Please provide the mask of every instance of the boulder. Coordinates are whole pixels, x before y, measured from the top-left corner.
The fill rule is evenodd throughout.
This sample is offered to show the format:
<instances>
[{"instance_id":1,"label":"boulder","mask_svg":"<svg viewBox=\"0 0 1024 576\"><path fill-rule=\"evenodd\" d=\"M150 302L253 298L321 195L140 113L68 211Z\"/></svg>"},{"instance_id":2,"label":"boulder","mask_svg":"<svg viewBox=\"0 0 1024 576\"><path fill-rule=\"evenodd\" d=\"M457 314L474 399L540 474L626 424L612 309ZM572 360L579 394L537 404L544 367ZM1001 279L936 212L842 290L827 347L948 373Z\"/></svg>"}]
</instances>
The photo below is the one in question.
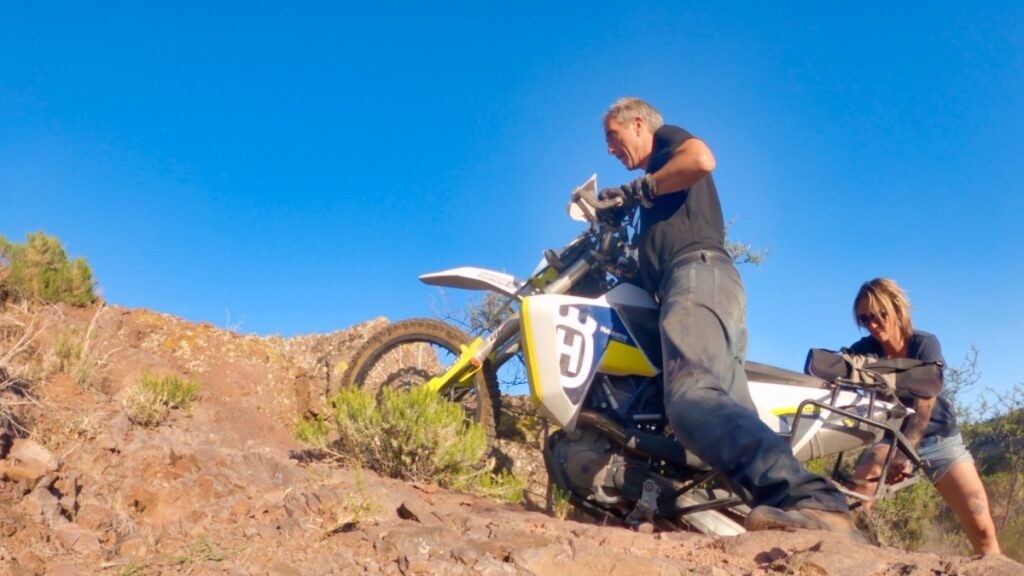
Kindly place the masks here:
<instances>
[{"instance_id":1,"label":"boulder","mask_svg":"<svg viewBox=\"0 0 1024 576\"><path fill-rule=\"evenodd\" d=\"M17 482L24 482L30 490L35 488L41 479L58 469L60 464L59 460L52 452L33 440L29 439L17 439L13 443L6 460L0 462L0 478Z\"/></svg>"}]
</instances>

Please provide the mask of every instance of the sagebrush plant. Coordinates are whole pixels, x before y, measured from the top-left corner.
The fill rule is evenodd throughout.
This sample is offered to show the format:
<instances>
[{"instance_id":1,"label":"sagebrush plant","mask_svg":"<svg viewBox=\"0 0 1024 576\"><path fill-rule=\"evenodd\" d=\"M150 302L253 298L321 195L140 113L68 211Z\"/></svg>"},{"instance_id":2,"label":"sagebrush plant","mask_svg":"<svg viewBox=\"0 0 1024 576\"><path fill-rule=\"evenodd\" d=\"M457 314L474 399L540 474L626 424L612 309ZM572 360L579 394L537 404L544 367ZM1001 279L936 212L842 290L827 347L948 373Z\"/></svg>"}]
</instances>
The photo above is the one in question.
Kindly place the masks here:
<instances>
[{"instance_id":1,"label":"sagebrush plant","mask_svg":"<svg viewBox=\"0 0 1024 576\"><path fill-rule=\"evenodd\" d=\"M409 481L434 481L443 485L453 486L473 474L474 466L484 455L487 448L486 435L483 429L467 419L464 411L459 405L446 401L424 387L401 392L385 388L379 406L372 392L352 388L343 390L334 398L334 423L337 429L340 452L357 456L364 465L388 476Z\"/></svg>"},{"instance_id":2,"label":"sagebrush plant","mask_svg":"<svg viewBox=\"0 0 1024 576\"><path fill-rule=\"evenodd\" d=\"M82 344L81 339L74 334L67 331L63 331L57 336L55 354L58 364L58 371L69 373L78 362L81 356L82 350Z\"/></svg>"},{"instance_id":3,"label":"sagebrush plant","mask_svg":"<svg viewBox=\"0 0 1024 576\"><path fill-rule=\"evenodd\" d=\"M97 373L102 361L92 354L88 354L80 359L73 369L71 373L77 384L87 389L93 388Z\"/></svg>"},{"instance_id":4,"label":"sagebrush plant","mask_svg":"<svg viewBox=\"0 0 1024 576\"><path fill-rule=\"evenodd\" d=\"M487 451L486 433L483 428L468 418L462 408L423 388L406 391L385 390L380 400L371 392L356 388L345 388L330 399L332 413L328 419L317 417L300 421L296 429L296 438L305 444L358 467L364 467L390 477L413 482L430 481L449 488L466 491L508 502L522 502L526 483L506 472L490 473L477 466Z\"/></svg>"},{"instance_id":5,"label":"sagebrush plant","mask_svg":"<svg viewBox=\"0 0 1024 576\"><path fill-rule=\"evenodd\" d=\"M330 432L330 427L326 420L319 414L312 418L304 418L300 419L296 427L295 434L295 438L304 445L321 450L329 450L328 439Z\"/></svg>"},{"instance_id":6,"label":"sagebrush plant","mask_svg":"<svg viewBox=\"0 0 1024 576\"><path fill-rule=\"evenodd\" d=\"M144 373L140 381L129 389L123 402L127 416L133 423L147 427L157 426L163 421L172 409L179 409L187 412L198 398L201 387L199 383L174 374L161 376Z\"/></svg>"},{"instance_id":7,"label":"sagebrush plant","mask_svg":"<svg viewBox=\"0 0 1024 576\"><path fill-rule=\"evenodd\" d=\"M194 401L198 398L201 387L199 383L174 374L162 376L157 376L149 374L144 374L141 382L142 386L152 390L160 396L169 407L189 411Z\"/></svg>"},{"instance_id":8,"label":"sagebrush plant","mask_svg":"<svg viewBox=\"0 0 1024 576\"><path fill-rule=\"evenodd\" d=\"M18 300L26 300L53 303L61 302L77 306L87 306L96 301L92 268L82 257L70 261L60 240L41 231L37 233L29 233L25 244L14 243L0 236L0 283L0 295Z\"/></svg>"},{"instance_id":9,"label":"sagebrush plant","mask_svg":"<svg viewBox=\"0 0 1024 576\"><path fill-rule=\"evenodd\" d=\"M132 423L149 428L158 426L168 415L170 408L162 402L154 392L141 386L133 386L127 391L123 401L123 406L127 416Z\"/></svg>"},{"instance_id":10,"label":"sagebrush plant","mask_svg":"<svg viewBox=\"0 0 1024 576\"><path fill-rule=\"evenodd\" d=\"M85 351L86 343L84 337L76 332L64 330L57 337L53 354L56 363L55 370L73 377L77 384L88 389L92 387L98 370L102 361L95 354Z\"/></svg>"}]
</instances>

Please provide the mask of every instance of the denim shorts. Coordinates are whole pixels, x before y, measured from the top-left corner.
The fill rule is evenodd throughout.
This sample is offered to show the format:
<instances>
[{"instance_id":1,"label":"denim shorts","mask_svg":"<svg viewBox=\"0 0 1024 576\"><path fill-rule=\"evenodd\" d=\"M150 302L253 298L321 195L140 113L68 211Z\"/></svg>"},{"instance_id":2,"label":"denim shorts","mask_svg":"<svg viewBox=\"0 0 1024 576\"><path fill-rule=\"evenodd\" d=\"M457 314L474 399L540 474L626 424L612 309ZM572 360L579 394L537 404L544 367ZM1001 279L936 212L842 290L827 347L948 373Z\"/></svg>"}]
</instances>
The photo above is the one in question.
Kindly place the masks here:
<instances>
[{"instance_id":1,"label":"denim shorts","mask_svg":"<svg viewBox=\"0 0 1024 576\"><path fill-rule=\"evenodd\" d=\"M924 438L918 447L917 452L922 461L922 468L932 483L937 483L954 466L962 462L969 462L973 464L974 460L972 456L965 446L961 434L957 434L948 437L934 436Z\"/></svg>"}]
</instances>

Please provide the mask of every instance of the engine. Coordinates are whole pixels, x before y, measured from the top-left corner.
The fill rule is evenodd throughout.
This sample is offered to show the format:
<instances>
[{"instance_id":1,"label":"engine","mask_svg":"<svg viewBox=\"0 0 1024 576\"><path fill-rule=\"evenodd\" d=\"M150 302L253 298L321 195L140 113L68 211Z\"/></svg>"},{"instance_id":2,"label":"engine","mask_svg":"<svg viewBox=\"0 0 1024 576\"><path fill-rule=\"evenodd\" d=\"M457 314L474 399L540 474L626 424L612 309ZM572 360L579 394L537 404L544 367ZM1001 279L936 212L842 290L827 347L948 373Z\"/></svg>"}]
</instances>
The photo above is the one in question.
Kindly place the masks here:
<instances>
[{"instance_id":1,"label":"engine","mask_svg":"<svg viewBox=\"0 0 1024 576\"><path fill-rule=\"evenodd\" d=\"M549 475L560 480L556 482L565 490L604 506L618 506L627 502L622 492L622 480L625 463L622 449L594 428L582 427L570 433L560 432L552 437L546 453L552 461L548 463Z\"/></svg>"},{"instance_id":2,"label":"engine","mask_svg":"<svg viewBox=\"0 0 1024 576\"><path fill-rule=\"evenodd\" d=\"M683 453L672 439L664 437L665 422L660 381L656 379L632 377L610 377L600 373L592 386L576 429L571 432L559 431L550 437L545 452L545 460L549 475L554 483L574 496L574 500L586 508L596 507L620 517L634 510L643 493L645 481L660 477L666 463L629 441L637 434L658 439L677 454Z\"/></svg>"}]
</instances>

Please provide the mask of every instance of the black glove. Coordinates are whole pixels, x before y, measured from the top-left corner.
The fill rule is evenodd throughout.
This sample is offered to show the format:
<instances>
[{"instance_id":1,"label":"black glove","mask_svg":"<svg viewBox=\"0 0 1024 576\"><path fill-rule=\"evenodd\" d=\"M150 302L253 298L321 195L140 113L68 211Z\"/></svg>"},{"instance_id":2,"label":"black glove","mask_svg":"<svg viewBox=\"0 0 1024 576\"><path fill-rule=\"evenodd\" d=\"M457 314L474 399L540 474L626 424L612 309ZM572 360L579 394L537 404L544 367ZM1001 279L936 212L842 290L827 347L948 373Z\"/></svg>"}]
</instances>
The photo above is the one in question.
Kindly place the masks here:
<instances>
[{"instance_id":1,"label":"black glove","mask_svg":"<svg viewBox=\"0 0 1024 576\"><path fill-rule=\"evenodd\" d=\"M625 210L631 209L638 204L645 208L649 208L653 206L655 196L657 191L655 181L651 175L647 174L631 182L616 188L607 188L601 191L599 195L600 199L605 200L616 199L620 201L619 206Z\"/></svg>"},{"instance_id":2,"label":"black glove","mask_svg":"<svg viewBox=\"0 0 1024 576\"><path fill-rule=\"evenodd\" d=\"M607 208L601 208L596 210L596 217L602 222L608 225L615 226L619 226L627 216L628 212L626 208L621 205ZM606 189L606 190L601 192L601 199L607 199L604 194L607 190L612 190L618 192L619 188Z\"/></svg>"}]
</instances>

